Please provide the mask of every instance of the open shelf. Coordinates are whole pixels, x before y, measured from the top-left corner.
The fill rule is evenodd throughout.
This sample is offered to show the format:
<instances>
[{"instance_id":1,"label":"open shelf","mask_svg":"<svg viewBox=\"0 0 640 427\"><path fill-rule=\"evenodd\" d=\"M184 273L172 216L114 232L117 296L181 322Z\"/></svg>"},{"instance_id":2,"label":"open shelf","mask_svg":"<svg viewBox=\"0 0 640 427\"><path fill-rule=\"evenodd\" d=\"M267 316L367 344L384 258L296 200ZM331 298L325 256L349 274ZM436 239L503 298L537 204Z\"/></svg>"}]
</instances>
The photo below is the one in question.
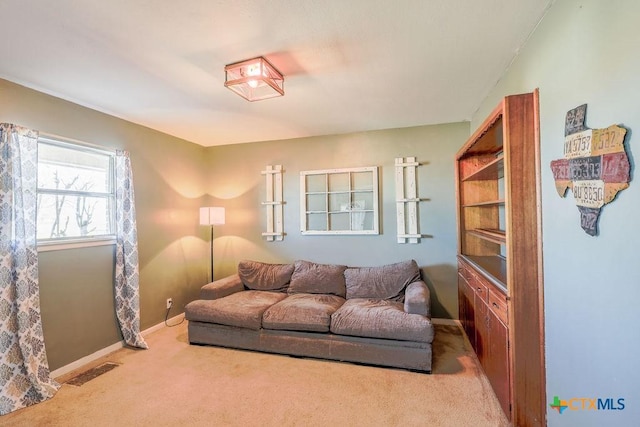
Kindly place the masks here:
<instances>
[{"instance_id":1,"label":"open shelf","mask_svg":"<svg viewBox=\"0 0 640 427\"><path fill-rule=\"evenodd\" d=\"M464 152L464 157L481 156L488 154L493 154L502 150L504 142L504 136L503 115L501 111L484 123L482 128L478 129L476 132L462 149Z\"/></svg>"},{"instance_id":2,"label":"open shelf","mask_svg":"<svg viewBox=\"0 0 640 427\"><path fill-rule=\"evenodd\" d=\"M468 234L499 244L506 244L506 234L504 230L494 229L486 229L479 228L475 229L466 230Z\"/></svg>"},{"instance_id":3,"label":"open shelf","mask_svg":"<svg viewBox=\"0 0 640 427\"><path fill-rule=\"evenodd\" d=\"M462 177L462 181L483 180L496 180L502 178L504 175L504 158L503 153L499 153L494 159L483 165L478 168L477 170L469 172L465 171L465 176Z\"/></svg>"},{"instance_id":4,"label":"open shelf","mask_svg":"<svg viewBox=\"0 0 640 427\"><path fill-rule=\"evenodd\" d=\"M504 206L506 200L502 199L497 199L499 200L493 200L481 202L465 204L461 206L465 208L470 207L487 207L500 206Z\"/></svg>"}]
</instances>

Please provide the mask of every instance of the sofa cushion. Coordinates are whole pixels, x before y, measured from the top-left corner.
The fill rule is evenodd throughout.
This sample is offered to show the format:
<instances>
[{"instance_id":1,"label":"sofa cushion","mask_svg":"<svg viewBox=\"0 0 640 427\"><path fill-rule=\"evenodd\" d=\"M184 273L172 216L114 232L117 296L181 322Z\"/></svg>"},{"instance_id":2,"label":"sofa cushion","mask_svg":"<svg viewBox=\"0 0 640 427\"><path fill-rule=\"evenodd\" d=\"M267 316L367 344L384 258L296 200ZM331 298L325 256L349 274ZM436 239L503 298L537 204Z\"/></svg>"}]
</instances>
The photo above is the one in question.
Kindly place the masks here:
<instances>
[{"instance_id":1,"label":"sofa cushion","mask_svg":"<svg viewBox=\"0 0 640 427\"><path fill-rule=\"evenodd\" d=\"M254 290L262 290L285 291L290 281L294 268L293 264L273 264L247 260L239 261L238 270L238 274L244 285L248 288Z\"/></svg>"},{"instance_id":2,"label":"sofa cushion","mask_svg":"<svg viewBox=\"0 0 640 427\"><path fill-rule=\"evenodd\" d=\"M294 269L288 291L290 293L332 294L344 297L346 292L345 283L344 272L347 267L342 265L320 264L302 260L299 260L294 262Z\"/></svg>"},{"instance_id":3,"label":"sofa cushion","mask_svg":"<svg viewBox=\"0 0 640 427\"><path fill-rule=\"evenodd\" d=\"M331 315L345 302L344 298L334 295L306 294L301 293L292 295L268 308L263 315L262 325L266 329L302 331L328 332L330 324Z\"/></svg>"},{"instance_id":4,"label":"sofa cushion","mask_svg":"<svg viewBox=\"0 0 640 427\"><path fill-rule=\"evenodd\" d=\"M185 307L185 316L187 320L192 321L206 322L257 330L261 329L262 323L262 316L266 309L287 297L285 293L278 292L260 291L248 290L232 294L220 299L210 300L197 300L190 303Z\"/></svg>"},{"instance_id":5,"label":"sofa cushion","mask_svg":"<svg viewBox=\"0 0 640 427\"><path fill-rule=\"evenodd\" d=\"M405 312L413 314L418 314L430 317L430 292L425 282L421 280L412 283L407 286L405 291L404 310Z\"/></svg>"},{"instance_id":6,"label":"sofa cushion","mask_svg":"<svg viewBox=\"0 0 640 427\"><path fill-rule=\"evenodd\" d=\"M330 331L335 334L353 336L399 340L431 343L434 335L433 327L429 318L418 314L409 314L404 312L402 303L387 300L373 299L349 299L331 317Z\"/></svg>"},{"instance_id":7,"label":"sofa cushion","mask_svg":"<svg viewBox=\"0 0 640 427\"><path fill-rule=\"evenodd\" d=\"M222 298L233 293L243 291L245 288L237 273L235 274L224 278L216 280L201 287L200 294L200 299L215 299Z\"/></svg>"},{"instance_id":8,"label":"sofa cushion","mask_svg":"<svg viewBox=\"0 0 640 427\"><path fill-rule=\"evenodd\" d=\"M405 287L411 283L420 280L420 271L415 260L411 260L377 267L357 267L347 268L344 273L346 282L346 299L359 298L388 299L398 301L403 301Z\"/></svg>"}]
</instances>

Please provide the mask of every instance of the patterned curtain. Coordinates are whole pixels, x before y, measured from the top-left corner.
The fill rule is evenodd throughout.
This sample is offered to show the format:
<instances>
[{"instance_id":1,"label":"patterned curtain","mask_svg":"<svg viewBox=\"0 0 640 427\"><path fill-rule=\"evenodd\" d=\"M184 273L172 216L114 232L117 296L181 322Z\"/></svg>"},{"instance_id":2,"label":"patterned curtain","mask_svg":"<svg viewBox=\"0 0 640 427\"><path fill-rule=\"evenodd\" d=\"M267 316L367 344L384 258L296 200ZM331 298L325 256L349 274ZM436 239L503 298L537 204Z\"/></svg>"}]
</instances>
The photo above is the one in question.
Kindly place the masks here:
<instances>
[{"instance_id":1,"label":"patterned curtain","mask_svg":"<svg viewBox=\"0 0 640 427\"><path fill-rule=\"evenodd\" d=\"M125 342L130 346L147 349L148 345L140 334L139 281L139 275L136 220L133 182L129 152L118 150L116 154L116 252L115 279L115 295L116 313Z\"/></svg>"},{"instance_id":2,"label":"patterned curtain","mask_svg":"<svg viewBox=\"0 0 640 427\"><path fill-rule=\"evenodd\" d=\"M0 124L0 348L0 414L3 415L13 411L51 398L60 386L51 378L46 354L40 312L36 229L37 147L37 132L8 124Z\"/></svg>"}]
</instances>

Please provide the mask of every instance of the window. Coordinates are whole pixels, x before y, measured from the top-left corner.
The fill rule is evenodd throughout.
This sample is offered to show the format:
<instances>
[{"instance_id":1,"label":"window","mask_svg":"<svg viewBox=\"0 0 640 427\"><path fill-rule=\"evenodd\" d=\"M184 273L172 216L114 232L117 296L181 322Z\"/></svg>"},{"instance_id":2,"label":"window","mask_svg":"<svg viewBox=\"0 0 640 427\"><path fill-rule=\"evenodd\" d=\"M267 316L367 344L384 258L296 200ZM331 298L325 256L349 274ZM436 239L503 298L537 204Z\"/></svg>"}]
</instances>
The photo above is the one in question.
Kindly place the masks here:
<instances>
[{"instance_id":1,"label":"window","mask_svg":"<svg viewBox=\"0 0 640 427\"><path fill-rule=\"evenodd\" d=\"M378 234L378 174L377 167L356 168L308 171L300 172L301 184L301 234Z\"/></svg>"},{"instance_id":2,"label":"window","mask_svg":"<svg viewBox=\"0 0 640 427\"><path fill-rule=\"evenodd\" d=\"M115 153L40 137L38 144L37 235L39 244L97 240L114 238L115 187L114 182L114 154Z\"/></svg>"}]
</instances>

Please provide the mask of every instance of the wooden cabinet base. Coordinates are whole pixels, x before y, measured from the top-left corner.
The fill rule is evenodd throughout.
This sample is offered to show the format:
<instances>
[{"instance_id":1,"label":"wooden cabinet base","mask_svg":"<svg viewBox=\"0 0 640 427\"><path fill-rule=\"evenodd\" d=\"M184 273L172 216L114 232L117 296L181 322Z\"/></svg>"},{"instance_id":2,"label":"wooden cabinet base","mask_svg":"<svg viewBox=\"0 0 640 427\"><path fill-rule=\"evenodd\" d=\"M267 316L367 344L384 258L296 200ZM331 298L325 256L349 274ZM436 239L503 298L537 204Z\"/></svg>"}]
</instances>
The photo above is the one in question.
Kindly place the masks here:
<instances>
[{"instance_id":1,"label":"wooden cabinet base","mask_svg":"<svg viewBox=\"0 0 640 427\"><path fill-rule=\"evenodd\" d=\"M510 417L511 407L509 341L509 333L507 323L502 320L508 309L508 301L503 292L485 278L460 256L458 268L459 272L459 314L462 325L505 414Z\"/></svg>"}]
</instances>

